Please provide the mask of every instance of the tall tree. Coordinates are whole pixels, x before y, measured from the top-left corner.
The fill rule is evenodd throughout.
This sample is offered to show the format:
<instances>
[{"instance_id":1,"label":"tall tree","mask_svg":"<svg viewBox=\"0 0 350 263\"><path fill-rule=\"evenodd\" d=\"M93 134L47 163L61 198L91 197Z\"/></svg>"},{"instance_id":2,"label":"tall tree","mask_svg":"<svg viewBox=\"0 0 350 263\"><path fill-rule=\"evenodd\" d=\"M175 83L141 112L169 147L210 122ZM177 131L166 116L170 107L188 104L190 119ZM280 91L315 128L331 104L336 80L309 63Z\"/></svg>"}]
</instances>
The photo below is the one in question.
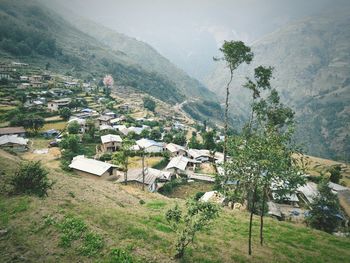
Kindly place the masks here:
<instances>
[{"instance_id":1,"label":"tall tree","mask_svg":"<svg viewBox=\"0 0 350 263\"><path fill-rule=\"evenodd\" d=\"M228 137L227 139L228 123L228 112L229 102L230 86L233 79L233 73L241 64L245 63L249 64L252 60L254 55L250 47L246 46L243 41L225 41L220 50L223 54L223 57L219 58L214 58L215 61L221 60L226 62L227 67L229 68L230 74L230 78L226 86L225 112L224 135L225 136L224 141L224 163L226 163L227 157L227 145Z\"/></svg>"},{"instance_id":2,"label":"tall tree","mask_svg":"<svg viewBox=\"0 0 350 263\"><path fill-rule=\"evenodd\" d=\"M113 156L113 162L117 164L122 166L124 173L124 182L126 185L128 180L127 180L129 161L129 157L131 152L131 148L133 144L134 144L132 140L124 139L122 147L120 151L116 152Z\"/></svg>"}]
</instances>

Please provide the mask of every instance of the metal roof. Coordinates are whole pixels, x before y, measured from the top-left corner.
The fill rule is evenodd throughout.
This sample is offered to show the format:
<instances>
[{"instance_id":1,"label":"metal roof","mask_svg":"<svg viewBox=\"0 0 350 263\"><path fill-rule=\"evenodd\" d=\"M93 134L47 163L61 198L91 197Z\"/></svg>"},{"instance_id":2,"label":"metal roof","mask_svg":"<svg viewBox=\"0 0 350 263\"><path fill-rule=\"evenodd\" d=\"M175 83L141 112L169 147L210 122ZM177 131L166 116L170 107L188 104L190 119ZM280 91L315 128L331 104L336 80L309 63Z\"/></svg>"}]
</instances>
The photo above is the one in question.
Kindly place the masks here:
<instances>
[{"instance_id":1,"label":"metal roof","mask_svg":"<svg viewBox=\"0 0 350 263\"><path fill-rule=\"evenodd\" d=\"M104 143L115 142L122 142L122 138L118 135L108 134L107 135L101 136L101 140L104 145Z\"/></svg>"},{"instance_id":2,"label":"metal roof","mask_svg":"<svg viewBox=\"0 0 350 263\"><path fill-rule=\"evenodd\" d=\"M154 183L156 179L169 180L170 180L171 176L171 172L163 171L157 169L151 168L146 168L144 169L145 177L145 181L144 181L146 185L149 185ZM132 169L134 170L129 170L127 180L130 181L136 181L142 183L143 181L142 169ZM121 178L120 181L124 181L124 178Z\"/></svg>"},{"instance_id":3,"label":"metal roof","mask_svg":"<svg viewBox=\"0 0 350 263\"><path fill-rule=\"evenodd\" d=\"M174 168L184 171L186 170L187 165L189 161L188 158L182 156L178 156L173 158L172 158L166 167L166 170Z\"/></svg>"},{"instance_id":4,"label":"metal roof","mask_svg":"<svg viewBox=\"0 0 350 263\"><path fill-rule=\"evenodd\" d=\"M182 151L186 151L185 147L172 143L170 143L166 145L166 149L173 153L173 152Z\"/></svg>"},{"instance_id":5,"label":"metal roof","mask_svg":"<svg viewBox=\"0 0 350 263\"><path fill-rule=\"evenodd\" d=\"M0 128L0 135L13 134L25 133L25 131L24 127L6 127L4 128Z\"/></svg>"},{"instance_id":6,"label":"metal roof","mask_svg":"<svg viewBox=\"0 0 350 263\"><path fill-rule=\"evenodd\" d=\"M139 147L144 149L152 146L163 147L163 143L157 142L153 140L143 138L137 141L136 142L136 143Z\"/></svg>"},{"instance_id":7,"label":"metal roof","mask_svg":"<svg viewBox=\"0 0 350 263\"><path fill-rule=\"evenodd\" d=\"M21 138L23 137L19 137L16 135L5 135L0 137L0 145L4 145L8 143L16 144L20 145L24 145L26 146L29 140L27 139Z\"/></svg>"},{"instance_id":8,"label":"metal roof","mask_svg":"<svg viewBox=\"0 0 350 263\"><path fill-rule=\"evenodd\" d=\"M85 158L85 157L81 155L79 156L74 157L70 165L69 166L70 168L93 174L99 176L100 176L112 167L116 167L117 166L111 164L100 161L99 161L92 159Z\"/></svg>"}]
</instances>

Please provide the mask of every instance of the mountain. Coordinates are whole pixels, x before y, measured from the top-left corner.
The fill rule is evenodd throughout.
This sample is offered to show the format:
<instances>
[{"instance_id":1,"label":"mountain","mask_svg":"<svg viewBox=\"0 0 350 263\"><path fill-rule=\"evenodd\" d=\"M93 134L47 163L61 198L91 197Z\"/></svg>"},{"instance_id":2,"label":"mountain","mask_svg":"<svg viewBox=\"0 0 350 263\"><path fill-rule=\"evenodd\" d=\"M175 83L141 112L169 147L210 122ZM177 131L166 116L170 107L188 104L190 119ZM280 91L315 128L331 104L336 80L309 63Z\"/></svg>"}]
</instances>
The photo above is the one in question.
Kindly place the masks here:
<instances>
[{"instance_id":1,"label":"mountain","mask_svg":"<svg viewBox=\"0 0 350 263\"><path fill-rule=\"evenodd\" d=\"M345 10L336 14L325 14L321 16L306 18L281 29L266 36L252 45L255 55L253 63L248 66L242 66L235 74L235 79L232 85L230 105L235 125L240 126L247 117L250 103L250 93L242 88L246 76L252 74L253 68L259 65L269 65L274 67L274 77L272 84L280 93L284 103L293 108L296 113L297 124L296 140L303 145L307 153L318 156L349 160L350 130L350 34L350 21L349 10ZM205 82L209 88L223 98L225 85L228 79L228 71L221 62L213 73L208 76Z\"/></svg>"},{"instance_id":2,"label":"mountain","mask_svg":"<svg viewBox=\"0 0 350 263\"><path fill-rule=\"evenodd\" d=\"M86 78L101 78L104 74L111 73L116 80L117 84L134 87L166 102L174 104L179 103L187 99L204 100L216 97L205 86L189 76L155 51L152 47L147 44L109 30L86 20L79 23L77 19L69 21L66 16L62 16L53 8L46 7L43 3L33 0L26 1L14 0L15 1L5 0L0 2L0 30L1 34L0 45L0 53L2 58L15 59L44 67L48 63L52 69L75 76Z\"/></svg>"}]
</instances>

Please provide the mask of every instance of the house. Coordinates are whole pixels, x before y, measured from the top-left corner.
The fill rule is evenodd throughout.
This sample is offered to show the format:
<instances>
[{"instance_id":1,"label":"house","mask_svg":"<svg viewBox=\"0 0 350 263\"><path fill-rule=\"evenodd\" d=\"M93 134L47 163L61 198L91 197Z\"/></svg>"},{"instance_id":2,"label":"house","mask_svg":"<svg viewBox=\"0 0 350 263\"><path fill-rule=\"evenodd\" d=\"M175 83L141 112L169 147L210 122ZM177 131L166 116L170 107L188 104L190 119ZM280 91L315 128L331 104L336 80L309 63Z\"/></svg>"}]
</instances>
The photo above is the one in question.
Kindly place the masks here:
<instances>
[{"instance_id":1,"label":"house","mask_svg":"<svg viewBox=\"0 0 350 263\"><path fill-rule=\"evenodd\" d=\"M49 92L52 96L59 97L72 94L72 91L70 90L65 89L53 88L54 89L50 89Z\"/></svg>"},{"instance_id":2,"label":"house","mask_svg":"<svg viewBox=\"0 0 350 263\"><path fill-rule=\"evenodd\" d=\"M20 76L20 81L28 81L29 79L29 77L27 76Z\"/></svg>"},{"instance_id":3,"label":"house","mask_svg":"<svg viewBox=\"0 0 350 263\"><path fill-rule=\"evenodd\" d=\"M73 122L77 122L78 123L80 127L79 132L81 133L85 133L85 132L87 128L87 126L86 119L79 118L75 117L70 117L72 118L68 121L68 125L69 124Z\"/></svg>"},{"instance_id":4,"label":"house","mask_svg":"<svg viewBox=\"0 0 350 263\"><path fill-rule=\"evenodd\" d=\"M192 149L188 149L187 152L187 156L191 159L202 163L203 162L208 162L210 160L211 156L209 150L204 150Z\"/></svg>"},{"instance_id":5,"label":"house","mask_svg":"<svg viewBox=\"0 0 350 263\"><path fill-rule=\"evenodd\" d=\"M222 194L217 191L210 191L208 192L207 192L198 200L202 202L207 202L216 203L224 206L226 199Z\"/></svg>"},{"instance_id":6,"label":"house","mask_svg":"<svg viewBox=\"0 0 350 263\"><path fill-rule=\"evenodd\" d=\"M166 145L166 149L170 154L172 156L178 156L182 155L180 156L186 155L186 151L185 147L172 143L170 143Z\"/></svg>"},{"instance_id":7,"label":"house","mask_svg":"<svg viewBox=\"0 0 350 263\"><path fill-rule=\"evenodd\" d=\"M30 82L41 82L42 80L42 76L38 75L33 75L29 77Z\"/></svg>"},{"instance_id":8,"label":"house","mask_svg":"<svg viewBox=\"0 0 350 263\"><path fill-rule=\"evenodd\" d=\"M283 219L282 218L282 213L280 208L278 204L270 201L268 203L267 201L268 207L268 215L271 215L269 216L274 217L278 219L279 220Z\"/></svg>"},{"instance_id":9,"label":"house","mask_svg":"<svg viewBox=\"0 0 350 263\"><path fill-rule=\"evenodd\" d=\"M317 184L312 182L307 182L305 185L298 187L297 191L300 195L300 196L306 203L310 204L312 203L314 199L319 193L318 189L317 188Z\"/></svg>"},{"instance_id":10,"label":"house","mask_svg":"<svg viewBox=\"0 0 350 263\"><path fill-rule=\"evenodd\" d=\"M34 81L30 83L30 86L33 88L41 88L45 85L43 83L39 81L35 81L34 83Z\"/></svg>"},{"instance_id":11,"label":"house","mask_svg":"<svg viewBox=\"0 0 350 263\"><path fill-rule=\"evenodd\" d=\"M10 74L6 72L0 72L0 79L5 79L10 80L11 78Z\"/></svg>"},{"instance_id":12,"label":"house","mask_svg":"<svg viewBox=\"0 0 350 263\"><path fill-rule=\"evenodd\" d=\"M146 167L145 169L144 167L144 183L147 187L148 185L148 190L151 192L155 192L160 188L167 182L171 180L172 174L171 172L163 171L156 169ZM127 180L128 182L132 182L143 185L143 177L142 168L140 169L133 169L128 171ZM124 179L125 178L121 177L120 177L118 181L123 183Z\"/></svg>"},{"instance_id":13,"label":"house","mask_svg":"<svg viewBox=\"0 0 350 263\"><path fill-rule=\"evenodd\" d=\"M0 136L7 135L16 135L21 137L25 137L25 135L26 131L25 131L24 127L6 127L4 128L0 128Z\"/></svg>"},{"instance_id":14,"label":"house","mask_svg":"<svg viewBox=\"0 0 350 263\"><path fill-rule=\"evenodd\" d=\"M17 86L19 89L26 89L31 87L31 84L27 83L22 83Z\"/></svg>"},{"instance_id":15,"label":"house","mask_svg":"<svg viewBox=\"0 0 350 263\"><path fill-rule=\"evenodd\" d=\"M188 165L189 161L190 160L186 157L182 156L179 156L172 158L168 164L165 169L169 171L171 171L175 173L185 173L187 165Z\"/></svg>"},{"instance_id":16,"label":"house","mask_svg":"<svg viewBox=\"0 0 350 263\"><path fill-rule=\"evenodd\" d=\"M69 167L74 170L77 174L82 175L92 175L102 177L108 177L116 174L116 166L105 162L99 161L93 159L85 158L85 156L82 155L74 157Z\"/></svg>"},{"instance_id":17,"label":"house","mask_svg":"<svg viewBox=\"0 0 350 263\"><path fill-rule=\"evenodd\" d=\"M68 107L71 101L71 99L69 98L64 98L66 99L53 100L48 102L48 110L53 112L54 111L58 111L62 108L64 107Z\"/></svg>"},{"instance_id":18,"label":"house","mask_svg":"<svg viewBox=\"0 0 350 263\"><path fill-rule=\"evenodd\" d=\"M119 135L107 134L108 135L101 136L102 147L101 148L103 152L114 152L118 150L122 145L122 139Z\"/></svg>"},{"instance_id":19,"label":"house","mask_svg":"<svg viewBox=\"0 0 350 263\"><path fill-rule=\"evenodd\" d=\"M43 131L43 136L47 138L54 137L58 136L60 133L59 131L54 129L49 129L51 130L48 130L44 132Z\"/></svg>"},{"instance_id":20,"label":"house","mask_svg":"<svg viewBox=\"0 0 350 263\"><path fill-rule=\"evenodd\" d=\"M172 128L176 130L186 130L186 125L183 124L177 121L174 123L173 122Z\"/></svg>"},{"instance_id":21,"label":"house","mask_svg":"<svg viewBox=\"0 0 350 263\"><path fill-rule=\"evenodd\" d=\"M97 119L100 126L103 125L111 125L111 122L110 122L113 118L113 117L105 115L103 115L98 118Z\"/></svg>"},{"instance_id":22,"label":"house","mask_svg":"<svg viewBox=\"0 0 350 263\"><path fill-rule=\"evenodd\" d=\"M164 151L164 144L156 141L142 138L143 139L141 139L137 141L136 142L137 145L146 152L149 153L159 153Z\"/></svg>"},{"instance_id":23,"label":"house","mask_svg":"<svg viewBox=\"0 0 350 263\"><path fill-rule=\"evenodd\" d=\"M0 137L0 147L4 149L10 149L16 151L23 151L27 150L28 146L28 139L25 139L16 135L4 135Z\"/></svg>"}]
</instances>

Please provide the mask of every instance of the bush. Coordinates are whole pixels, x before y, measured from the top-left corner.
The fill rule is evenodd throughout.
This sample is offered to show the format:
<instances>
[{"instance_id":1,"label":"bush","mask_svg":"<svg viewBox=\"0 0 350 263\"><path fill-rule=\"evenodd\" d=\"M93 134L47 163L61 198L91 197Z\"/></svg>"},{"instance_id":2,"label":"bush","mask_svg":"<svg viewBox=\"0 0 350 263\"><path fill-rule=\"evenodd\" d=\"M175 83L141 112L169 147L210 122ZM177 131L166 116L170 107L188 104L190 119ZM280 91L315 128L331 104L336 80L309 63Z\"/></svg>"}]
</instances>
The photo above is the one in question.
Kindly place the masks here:
<instances>
[{"instance_id":1,"label":"bush","mask_svg":"<svg viewBox=\"0 0 350 263\"><path fill-rule=\"evenodd\" d=\"M47 196L47 190L51 188L53 183L49 181L48 176L47 178L48 173L41 165L40 161L35 162L25 162L21 163L19 168L15 175L11 180L11 184L13 185L15 193L24 194L32 194L36 195L40 197Z\"/></svg>"},{"instance_id":2,"label":"bush","mask_svg":"<svg viewBox=\"0 0 350 263\"><path fill-rule=\"evenodd\" d=\"M80 251L82 255L91 257L97 255L97 254L103 247L104 243L102 237L97 234L93 233L87 233L84 238L83 245L80 247Z\"/></svg>"},{"instance_id":3,"label":"bush","mask_svg":"<svg viewBox=\"0 0 350 263\"><path fill-rule=\"evenodd\" d=\"M124 250L117 248L112 250L109 256L109 260L106 262L111 263L135 263L140 261L134 259L130 253Z\"/></svg>"}]
</instances>

